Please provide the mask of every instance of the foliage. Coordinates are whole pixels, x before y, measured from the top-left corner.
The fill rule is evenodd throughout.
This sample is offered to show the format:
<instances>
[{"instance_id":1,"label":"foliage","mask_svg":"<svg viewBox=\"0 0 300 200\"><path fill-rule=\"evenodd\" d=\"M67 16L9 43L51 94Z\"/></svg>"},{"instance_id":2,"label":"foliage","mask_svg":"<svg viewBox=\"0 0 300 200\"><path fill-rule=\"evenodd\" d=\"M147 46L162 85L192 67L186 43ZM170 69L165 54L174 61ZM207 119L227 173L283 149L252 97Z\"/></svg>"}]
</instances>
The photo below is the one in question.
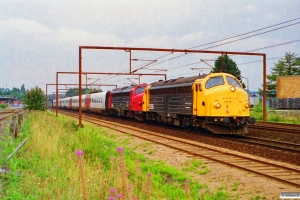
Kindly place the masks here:
<instances>
[{"instance_id":1,"label":"foliage","mask_svg":"<svg viewBox=\"0 0 300 200\"><path fill-rule=\"evenodd\" d=\"M78 96L79 95L79 91L78 88L72 88L68 89L66 93L66 97ZM82 94L89 94L89 93L91 89L87 88L83 88L82 90Z\"/></svg>"},{"instance_id":2,"label":"foliage","mask_svg":"<svg viewBox=\"0 0 300 200\"><path fill-rule=\"evenodd\" d=\"M233 75L234 76L241 82L243 86L244 89L246 84L242 83L242 81L241 71L238 69L237 64L227 55L223 55L225 56L219 56L217 60L215 61L214 66L215 66L212 71L213 73L222 72L228 73Z\"/></svg>"},{"instance_id":3,"label":"foliage","mask_svg":"<svg viewBox=\"0 0 300 200\"><path fill-rule=\"evenodd\" d=\"M268 80L266 84L266 93L268 97L276 97L276 80L278 76L285 76L296 75L300 75L300 57L296 57L295 53L285 53L285 56L282 58L276 63L275 63L273 68L270 69L272 70L270 75L267 75L267 80Z\"/></svg>"},{"instance_id":4,"label":"foliage","mask_svg":"<svg viewBox=\"0 0 300 200\"><path fill-rule=\"evenodd\" d=\"M46 100L45 95L42 89L36 86L35 88L31 88L31 90L27 90L25 95L24 98L25 109L34 110L39 110L44 111L45 109L45 102Z\"/></svg>"},{"instance_id":5,"label":"foliage","mask_svg":"<svg viewBox=\"0 0 300 200\"><path fill-rule=\"evenodd\" d=\"M21 89L13 87L13 89L5 88L0 88L0 95L2 95L14 97L18 99L19 101L23 101L26 90L25 92L25 86L26 85L22 84Z\"/></svg>"},{"instance_id":6,"label":"foliage","mask_svg":"<svg viewBox=\"0 0 300 200\"><path fill-rule=\"evenodd\" d=\"M292 124L300 124L300 120L298 114L292 114L286 115L288 114L281 115L283 114L278 114L275 110L269 109L267 112L266 121L269 122L276 122ZM255 105L254 109L251 112L251 117L255 118L256 120L261 121L263 120L263 112L262 103L260 102L259 104Z\"/></svg>"},{"instance_id":7,"label":"foliage","mask_svg":"<svg viewBox=\"0 0 300 200\"><path fill-rule=\"evenodd\" d=\"M87 93L89 94L103 92L101 91L103 90L94 88L92 89Z\"/></svg>"},{"instance_id":8,"label":"foliage","mask_svg":"<svg viewBox=\"0 0 300 200\"><path fill-rule=\"evenodd\" d=\"M6 104L0 104L0 108L6 108Z\"/></svg>"}]
</instances>

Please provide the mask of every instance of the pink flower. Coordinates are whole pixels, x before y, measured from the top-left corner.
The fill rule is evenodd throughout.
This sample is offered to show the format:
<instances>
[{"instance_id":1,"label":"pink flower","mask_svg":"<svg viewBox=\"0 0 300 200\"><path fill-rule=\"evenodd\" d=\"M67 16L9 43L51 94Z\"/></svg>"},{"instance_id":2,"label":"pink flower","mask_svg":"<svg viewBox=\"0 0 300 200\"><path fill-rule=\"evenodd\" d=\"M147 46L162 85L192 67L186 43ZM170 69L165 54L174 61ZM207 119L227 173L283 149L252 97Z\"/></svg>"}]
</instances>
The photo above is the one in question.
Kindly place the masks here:
<instances>
[{"instance_id":1,"label":"pink flower","mask_svg":"<svg viewBox=\"0 0 300 200\"><path fill-rule=\"evenodd\" d=\"M121 147L119 147L116 149L118 153L119 153L123 152L123 148Z\"/></svg>"},{"instance_id":2,"label":"pink flower","mask_svg":"<svg viewBox=\"0 0 300 200\"><path fill-rule=\"evenodd\" d=\"M113 194L117 191L116 190L115 188L110 188L110 193Z\"/></svg>"},{"instance_id":3,"label":"pink flower","mask_svg":"<svg viewBox=\"0 0 300 200\"><path fill-rule=\"evenodd\" d=\"M185 180L185 186L184 187L186 195L189 196L190 192L189 182L191 182L189 180Z\"/></svg>"},{"instance_id":4,"label":"pink flower","mask_svg":"<svg viewBox=\"0 0 300 200\"><path fill-rule=\"evenodd\" d=\"M113 200L116 199L112 196L109 196L108 199L109 200Z\"/></svg>"},{"instance_id":5,"label":"pink flower","mask_svg":"<svg viewBox=\"0 0 300 200\"><path fill-rule=\"evenodd\" d=\"M153 174L149 173L147 175L149 178L153 176L151 175Z\"/></svg>"},{"instance_id":6,"label":"pink flower","mask_svg":"<svg viewBox=\"0 0 300 200\"><path fill-rule=\"evenodd\" d=\"M122 194L118 194L117 196L120 200L122 198Z\"/></svg>"},{"instance_id":7,"label":"pink flower","mask_svg":"<svg viewBox=\"0 0 300 200\"><path fill-rule=\"evenodd\" d=\"M82 150L77 150L75 153L75 155L79 157L83 155L84 154Z\"/></svg>"}]
</instances>

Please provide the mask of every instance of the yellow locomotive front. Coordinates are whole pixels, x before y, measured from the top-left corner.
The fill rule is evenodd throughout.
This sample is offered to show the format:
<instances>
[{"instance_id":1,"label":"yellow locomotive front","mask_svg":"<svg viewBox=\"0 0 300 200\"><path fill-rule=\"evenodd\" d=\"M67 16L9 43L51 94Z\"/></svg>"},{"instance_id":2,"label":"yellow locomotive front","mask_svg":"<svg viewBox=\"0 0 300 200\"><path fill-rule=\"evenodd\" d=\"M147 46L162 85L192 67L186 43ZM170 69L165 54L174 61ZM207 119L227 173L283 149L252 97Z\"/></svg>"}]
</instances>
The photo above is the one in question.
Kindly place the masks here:
<instances>
[{"instance_id":1,"label":"yellow locomotive front","mask_svg":"<svg viewBox=\"0 0 300 200\"><path fill-rule=\"evenodd\" d=\"M250 118L250 113L249 108L250 106L247 92L243 88L239 81L235 77L230 74L224 73L215 73L209 75L203 79L199 79L194 82L193 87L193 115L199 117L205 118L205 124L200 125L205 128L215 133L221 133L243 134L247 133L247 127L248 123L253 123L256 121L252 118Z\"/></svg>"}]
</instances>

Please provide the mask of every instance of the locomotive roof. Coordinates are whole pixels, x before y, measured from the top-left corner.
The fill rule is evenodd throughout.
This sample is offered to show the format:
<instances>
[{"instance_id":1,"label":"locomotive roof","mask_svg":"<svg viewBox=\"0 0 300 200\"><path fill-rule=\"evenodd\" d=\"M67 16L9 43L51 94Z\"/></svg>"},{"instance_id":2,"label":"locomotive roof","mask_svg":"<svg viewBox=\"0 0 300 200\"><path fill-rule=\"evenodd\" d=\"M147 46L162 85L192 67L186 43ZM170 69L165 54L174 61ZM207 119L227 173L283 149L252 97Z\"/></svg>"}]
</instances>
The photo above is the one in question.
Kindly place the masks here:
<instances>
[{"instance_id":1,"label":"locomotive roof","mask_svg":"<svg viewBox=\"0 0 300 200\"><path fill-rule=\"evenodd\" d=\"M113 89L112 92L113 93L117 93L124 92L128 91L128 92L133 88L136 86L125 86L125 87Z\"/></svg>"},{"instance_id":2,"label":"locomotive roof","mask_svg":"<svg viewBox=\"0 0 300 200\"><path fill-rule=\"evenodd\" d=\"M142 86L146 86L148 84L141 84L139 85L135 85L127 86L120 88L113 89L112 92L113 93L128 92L132 89L136 87Z\"/></svg>"},{"instance_id":3,"label":"locomotive roof","mask_svg":"<svg viewBox=\"0 0 300 200\"><path fill-rule=\"evenodd\" d=\"M195 81L195 80L199 79L203 79L208 76L208 74L204 74L202 75L195 76L189 77L185 77L187 78L182 77L175 79L171 79L166 81L162 81L156 82L150 84L151 86L151 88L163 86L168 86L181 84L179 85L192 85Z\"/></svg>"}]
</instances>

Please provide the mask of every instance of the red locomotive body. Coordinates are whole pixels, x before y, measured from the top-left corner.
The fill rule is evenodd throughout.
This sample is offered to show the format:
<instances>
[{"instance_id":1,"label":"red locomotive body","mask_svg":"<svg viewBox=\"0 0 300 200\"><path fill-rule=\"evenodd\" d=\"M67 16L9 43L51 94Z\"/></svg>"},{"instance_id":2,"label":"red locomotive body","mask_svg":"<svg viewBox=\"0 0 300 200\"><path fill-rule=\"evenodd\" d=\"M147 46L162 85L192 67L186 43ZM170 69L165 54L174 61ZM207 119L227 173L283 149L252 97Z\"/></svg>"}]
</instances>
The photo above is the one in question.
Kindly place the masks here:
<instances>
[{"instance_id":1,"label":"red locomotive body","mask_svg":"<svg viewBox=\"0 0 300 200\"><path fill-rule=\"evenodd\" d=\"M139 112L139 114L141 113L142 109L142 105L144 92L147 85L148 84L141 84L131 89L130 94L130 110L135 112Z\"/></svg>"},{"instance_id":2,"label":"red locomotive body","mask_svg":"<svg viewBox=\"0 0 300 200\"><path fill-rule=\"evenodd\" d=\"M108 100L110 108L110 114L116 115L119 116L134 117L138 120L142 120L142 104L144 92L145 89L148 84L140 84L142 85L137 85L120 88L111 91L110 96Z\"/></svg>"}]
</instances>

